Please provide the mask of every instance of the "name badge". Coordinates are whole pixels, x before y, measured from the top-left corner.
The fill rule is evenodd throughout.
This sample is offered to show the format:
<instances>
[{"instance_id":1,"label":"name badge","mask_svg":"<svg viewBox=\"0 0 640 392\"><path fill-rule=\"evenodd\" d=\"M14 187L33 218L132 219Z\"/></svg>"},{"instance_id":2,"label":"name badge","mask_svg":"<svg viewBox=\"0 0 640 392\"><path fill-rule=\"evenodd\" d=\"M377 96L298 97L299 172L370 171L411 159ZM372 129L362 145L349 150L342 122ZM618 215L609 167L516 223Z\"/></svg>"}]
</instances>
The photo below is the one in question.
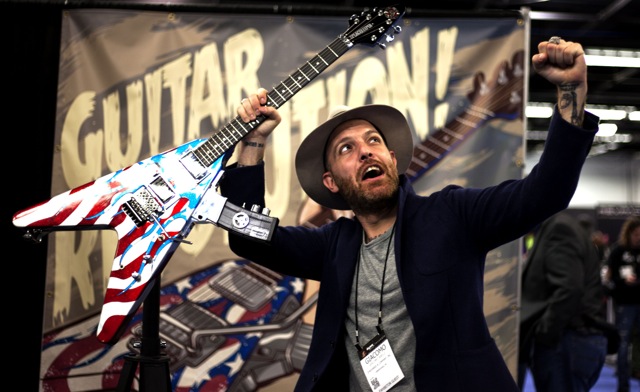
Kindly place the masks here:
<instances>
[{"instance_id":1,"label":"name badge","mask_svg":"<svg viewBox=\"0 0 640 392\"><path fill-rule=\"evenodd\" d=\"M372 390L376 392L383 392L387 391L405 377L394 355L389 342L385 335L378 335L368 342L360 353L361 360L360 363L370 386Z\"/></svg>"}]
</instances>

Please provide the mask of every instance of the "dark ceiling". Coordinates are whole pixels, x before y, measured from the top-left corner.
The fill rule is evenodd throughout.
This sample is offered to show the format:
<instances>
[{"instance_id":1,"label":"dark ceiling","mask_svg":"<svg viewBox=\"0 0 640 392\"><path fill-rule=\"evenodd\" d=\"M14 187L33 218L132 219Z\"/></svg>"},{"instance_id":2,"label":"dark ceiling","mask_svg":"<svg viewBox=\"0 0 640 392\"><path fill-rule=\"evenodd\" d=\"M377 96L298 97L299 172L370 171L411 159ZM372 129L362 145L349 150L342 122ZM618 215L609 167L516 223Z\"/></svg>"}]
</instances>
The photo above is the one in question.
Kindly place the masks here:
<instances>
[{"instance_id":1,"label":"dark ceiling","mask_svg":"<svg viewBox=\"0 0 640 392\"><path fill-rule=\"evenodd\" d=\"M610 48L640 50L640 40L638 34L640 23L640 0L549 0L545 1L517 0L451 0L434 2L426 0L396 1L385 3L357 0L338 1L334 0L325 0L321 2L311 1L280 3L280 9L303 10L314 10L318 13L336 12L339 8L341 13L350 10L359 11L376 6L403 4L407 9L406 16L426 16L444 11L466 13L476 13L519 10L525 8L530 11L531 23L531 53L537 53L537 43L555 35L581 43L584 48ZM640 68L604 67L592 67L588 71L589 94L588 105L597 105L634 107L640 110ZM634 155L637 160L640 153L640 121L624 120L616 122L619 134L631 134L632 143L613 143L598 139L599 150L613 153ZM547 82L532 71L529 82L529 102L553 102L555 97L554 91ZM264 7L266 2L236 0L230 1L222 0L215 4L239 7L245 7L249 4ZM546 130L548 120L528 119L528 130ZM530 136L528 146L532 149L539 147L542 142Z\"/></svg>"}]
</instances>

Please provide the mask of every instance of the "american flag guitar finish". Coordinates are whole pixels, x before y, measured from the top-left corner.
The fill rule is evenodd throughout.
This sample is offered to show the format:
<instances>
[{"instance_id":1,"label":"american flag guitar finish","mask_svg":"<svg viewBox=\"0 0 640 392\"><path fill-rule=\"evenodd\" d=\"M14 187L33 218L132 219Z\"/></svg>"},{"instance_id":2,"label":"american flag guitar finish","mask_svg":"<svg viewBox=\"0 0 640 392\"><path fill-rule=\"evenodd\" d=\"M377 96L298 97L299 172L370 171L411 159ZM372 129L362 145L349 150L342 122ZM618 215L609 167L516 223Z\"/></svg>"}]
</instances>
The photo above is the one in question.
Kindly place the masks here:
<instances>
[{"instance_id":1,"label":"american flag guitar finish","mask_svg":"<svg viewBox=\"0 0 640 392\"><path fill-rule=\"evenodd\" d=\"M196 223L211 223L260 241L269 241L278 219L268 217L268 210L255 206L248 209L231 204L217 192L217 184L223 173L224 165L238 142L266 118L260 117L248 124L237 117L207 139L198 139L154 156L53 197L47 201L16 213L13 218L13 225L26 229L25 236L37 240L49 232L61 230L79 230L112 229L116 231L118 240L97 329L97 338L102 342L112 344L118 340L173 254ZM350 18L348 29L269 92L267 105L278 108L356 44L385 47L401 29L397 24L405 12L404 6L395 5L367 10Z\"/></svg>"}]
</instances>

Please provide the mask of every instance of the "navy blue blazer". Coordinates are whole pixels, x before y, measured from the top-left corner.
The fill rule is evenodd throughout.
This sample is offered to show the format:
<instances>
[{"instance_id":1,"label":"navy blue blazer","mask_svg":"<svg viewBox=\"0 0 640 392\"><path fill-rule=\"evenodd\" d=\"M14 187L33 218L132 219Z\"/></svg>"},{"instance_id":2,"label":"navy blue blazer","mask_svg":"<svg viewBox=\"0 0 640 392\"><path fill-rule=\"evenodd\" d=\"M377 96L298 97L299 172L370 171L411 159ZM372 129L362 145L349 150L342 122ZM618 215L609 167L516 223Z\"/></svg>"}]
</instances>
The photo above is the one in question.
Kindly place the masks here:
<instances>
[{"instance_id":1,"label":"navy blue blazer","mask_svg":"<svg viewBox=\"0 0 640 392\"><path fill-rule=\"evenodd\" d=\"M524 179L506 181L484 189L464 188L452 185L425 197L416 194L407 179L402 175L395 239L395 258L401 288L416 335L415 382L418 390L445 392L493 392L518 391L515 381L490 333L483 313L484 275L485 257L490 250L521 237L546 218L567 207L576 189L580 173L597 129L598 118L590 113L585 114L584 129L570 125L554 110L545 149L538 163ZM238 255L284 274L320 281L320 286L313 335L307 358L296 385L296 391L348 390L348 370L344 339L344 322L362 235L362 227L356 219L341 218L320 227L278 226L270 244L251 241L229 232L230 249ZM229 167L220 182L220 192L236 205L264 204L264 166Z\"/></svg>"}]
</instances>

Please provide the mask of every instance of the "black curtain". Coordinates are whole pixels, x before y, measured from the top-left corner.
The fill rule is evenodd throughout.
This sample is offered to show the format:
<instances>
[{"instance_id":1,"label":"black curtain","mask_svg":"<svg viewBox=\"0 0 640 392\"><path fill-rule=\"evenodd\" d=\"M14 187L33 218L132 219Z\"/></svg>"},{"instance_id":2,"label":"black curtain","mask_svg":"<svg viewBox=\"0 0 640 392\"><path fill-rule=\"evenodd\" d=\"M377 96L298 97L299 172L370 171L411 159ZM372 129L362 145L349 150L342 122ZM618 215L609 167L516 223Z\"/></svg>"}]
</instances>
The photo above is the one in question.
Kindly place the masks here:
<instances>
[{"instance_id":1,"label":"black curtain","mask_svg":"<svg viewBox=\"0 0 640 392\"><path fill-rule=\"evenodd\" d=\"M2 158L4 173L8 181L4 182L4 206L2 210L3 263L6 268L4 274L4 298L10 308L3 312L4 337L5 347L11 347L11 355L6 358L12 364L8 367L17 371L4 375L15 380L21 391L38 391L39 387L42 334L42 318L45 293L46 256L47 240L37 243L23 239L23 232L12 225L12 216L18 211L50 198L51 180L51 167L53 148L61 17L61 7L44 4L36 6L17 3L0 3L3 17L0 27L2 62L2 129L0 133L5 140Z\"/></svg>"}]
</instances>

